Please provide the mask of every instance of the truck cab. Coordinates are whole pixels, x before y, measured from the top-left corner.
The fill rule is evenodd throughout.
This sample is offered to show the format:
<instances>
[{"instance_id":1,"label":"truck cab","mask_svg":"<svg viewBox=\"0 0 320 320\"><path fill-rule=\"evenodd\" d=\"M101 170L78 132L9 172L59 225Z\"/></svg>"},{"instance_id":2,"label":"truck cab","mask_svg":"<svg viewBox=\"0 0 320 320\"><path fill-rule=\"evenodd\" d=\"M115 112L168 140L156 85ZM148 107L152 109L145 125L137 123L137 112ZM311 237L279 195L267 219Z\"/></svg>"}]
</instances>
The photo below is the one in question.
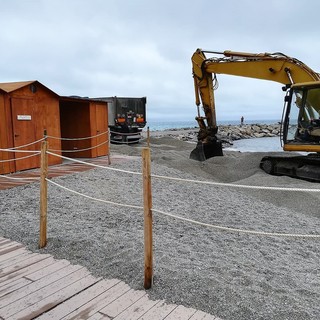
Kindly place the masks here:
<instances>
[{"instance_id":1,"label":"truck cab","mask_svg":"<svg viewBox=\"0 0 320 320\"><path fill-rule=\"evenodd\" d=\"M106 101L108 104L108 120L109 118L108 126L110 131L110 135L111 143L124 144L128 144L137 143L142 139L141 133L147 122L146 119L146 97L137 98L129 97L115 97L111 97L97 98L100 100Z\"/></svg>"}]
</instances>

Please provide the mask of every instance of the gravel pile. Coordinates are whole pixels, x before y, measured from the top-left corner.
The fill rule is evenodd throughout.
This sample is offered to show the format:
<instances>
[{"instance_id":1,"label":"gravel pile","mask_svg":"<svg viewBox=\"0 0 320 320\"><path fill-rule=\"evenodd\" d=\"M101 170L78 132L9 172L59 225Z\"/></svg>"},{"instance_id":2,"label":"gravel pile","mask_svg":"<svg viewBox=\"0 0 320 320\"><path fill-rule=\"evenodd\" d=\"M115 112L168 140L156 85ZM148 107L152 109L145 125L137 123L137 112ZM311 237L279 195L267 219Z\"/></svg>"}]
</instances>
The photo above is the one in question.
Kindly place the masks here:
<instances>
[{"instance_id":1,"label":"gravel pile","mask_svg":"<svg viewBox=\"0 0 320 320\"><path fill-rule=\"evenodd\" d=\"M151 299L164 299L169 303L175 303L202 310L227 320L274 319L320 319L320 253L319 238L313 239L266 236L224 231L185 222L154 213L154 286L148 292ZM123 280L135 289L143 289L143 210L127 208L89 200L63 190L49 184L48 247L38 251L39 202L39 183L34 183L1 192L0 217L0 235L21 242L33 251L52 254L56 258L69 260L73 263L84 265L95 275ZM153 208L208 224L257 231L302 234L320 234L319 193L254 190L212 186L152 178ZM289 186L303 188L319 188L318 184L282 177L268 176L259 169L259 161L263 154L229 152L223 157L209 159L204 163L189 160L189 154L194 145L171 138L151 138L152 174L192 179L266 186ZM99 168L54 179L54 181L66 187L96 198L127 204L142 206L142 177ZM128 160L117 160L110 167L141 172L140 146L112 146L114 153L122 153L133 156Z\"/></svg>"}]
</instances>

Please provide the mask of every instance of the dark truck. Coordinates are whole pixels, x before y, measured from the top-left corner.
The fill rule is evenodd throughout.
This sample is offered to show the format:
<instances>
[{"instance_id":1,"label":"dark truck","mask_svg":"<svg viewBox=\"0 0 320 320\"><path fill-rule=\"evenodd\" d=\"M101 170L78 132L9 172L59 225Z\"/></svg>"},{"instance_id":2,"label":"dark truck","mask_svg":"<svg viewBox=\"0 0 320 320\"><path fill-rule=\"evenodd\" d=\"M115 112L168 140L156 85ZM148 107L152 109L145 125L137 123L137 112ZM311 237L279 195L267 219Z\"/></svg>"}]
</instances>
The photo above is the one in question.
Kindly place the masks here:
<instances>
[{"instance_id":1,"label":"dark truck","mask_svg":"<svg viewBox=\"0 0 320 320\"><path fill-rule=\"evenodd\" d=\"M111 143L125 144L136 143L140 141L141 137L141 133L146 124L146 97L139 98L125 97L118 97L109 97L97 98L98 100L102 100L108 102L108 124L110 131L110 135Z\"/></svg>"}]
</instances>

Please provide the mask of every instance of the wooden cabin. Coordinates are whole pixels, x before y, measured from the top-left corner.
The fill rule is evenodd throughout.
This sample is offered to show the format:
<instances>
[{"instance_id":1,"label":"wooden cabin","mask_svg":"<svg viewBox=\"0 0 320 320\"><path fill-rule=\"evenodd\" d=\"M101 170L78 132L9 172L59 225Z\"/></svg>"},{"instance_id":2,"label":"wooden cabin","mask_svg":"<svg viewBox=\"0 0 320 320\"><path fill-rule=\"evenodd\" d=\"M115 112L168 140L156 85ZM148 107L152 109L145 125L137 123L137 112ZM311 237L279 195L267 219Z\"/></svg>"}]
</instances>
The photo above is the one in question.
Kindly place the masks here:
<instances>
[{"instance_id":1,"label":"wooden cabin","mask_svg":"<svg viewBox=\"0 0 320 320\"><path fill-rule=\"evenodd\" d=\"M22 82L0 83L0 149L8 149L13 148L24 151L41 151L41 140L44 136L45 130L48 137L49 150L54 153L72 158L92 158L109 155L108 112L108 105L106 101L77 97L61 97L37 81L26 81ZM40 155L29 153L0 151L0 175L40 167ZM62 158L50 155L48 159L49 165L62 164Z\"/></svg>"},{"instance_id":2,"label":"wooden cabin","mask_svg":"<svg viewBox=\"0 0 320 320\"><path fill-rule=\"evenodd\" d=\"M109 153L109 146L108 141L109 137L108 130L108 102L92 99L72 96L70 97L64 96L60 98L60 118L63 155L72 158L93 158L108 155Z\"/></svg>"},{"instance_id":3,"label":"wooden cabin","mask_svg":"<svg viewBox=\"0 0 320 320\"><path fill-rule=\"evenodd\" d=\"M33 143L43 138L45 129L49 136L60 138L61 134L60 125L59 96L55 93L37 81L27 81L23 82L0 83L0 149L16 148L18 150L31 150L38 151L41 147L41 142ZM17 152L0 151L0 174L11 173L18 171L40 167L40 155ZM48 139L50 149L61 150L61 141L58 139ZM49 156L49 165L57 164L62 162L60 158L53 156ZM12 161L5 161L12 158Z\"/></svg>"}]
</instances>

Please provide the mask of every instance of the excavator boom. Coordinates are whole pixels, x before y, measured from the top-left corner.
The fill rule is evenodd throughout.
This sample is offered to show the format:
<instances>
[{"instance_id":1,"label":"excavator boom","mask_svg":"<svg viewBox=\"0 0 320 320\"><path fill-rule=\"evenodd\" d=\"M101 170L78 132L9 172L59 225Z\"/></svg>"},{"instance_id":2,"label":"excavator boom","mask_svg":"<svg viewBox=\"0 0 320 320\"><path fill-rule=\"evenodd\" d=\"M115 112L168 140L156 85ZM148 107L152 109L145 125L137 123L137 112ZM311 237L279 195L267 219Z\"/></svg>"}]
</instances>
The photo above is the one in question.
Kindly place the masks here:
<instances>
[{"instance_id":1,"label":"excavator boom","mask_svg":"<svg viewBox=\"0 0 320 320\"><path fill-rule=\"evenodd\" d=\"M217 125L216 122L212 81L215 79L215 74L222 74L245 77L278 82L286 85L290 85L294 83L302 83L307 82L320 81L320 75L299 60L280 53L257 53L259 54L230 51L219 52L209 51L204 51L198 48L192 57L192 69L194 80L196 100L197 107L200 105L200 96L202 102L208 127L213 127ZM209 58L206 57L205 53L214 54L216 56Z\"/></svg>"},{"instance_id":2,"label":"excavator boom","mask_svg":"<svg viewBox=\"0 0 320 320\"><path fill-rule=\"evenodd\" d=\"M217 56L210 58L206 58L205 53L215 53L208 51L203 51L199 49L192 55L193 72L194 76L201 80L205 77L205 73L218 74L225 74L260 79L274 81L284 84L291 83L291 82L298 83L314 81L320 80L319 74L315 72L302 62L297 59L288 56L281 53L261 53L257 54L229 51L225 51L222 53L216 53Z\"/></svg>"}]
</instances>

